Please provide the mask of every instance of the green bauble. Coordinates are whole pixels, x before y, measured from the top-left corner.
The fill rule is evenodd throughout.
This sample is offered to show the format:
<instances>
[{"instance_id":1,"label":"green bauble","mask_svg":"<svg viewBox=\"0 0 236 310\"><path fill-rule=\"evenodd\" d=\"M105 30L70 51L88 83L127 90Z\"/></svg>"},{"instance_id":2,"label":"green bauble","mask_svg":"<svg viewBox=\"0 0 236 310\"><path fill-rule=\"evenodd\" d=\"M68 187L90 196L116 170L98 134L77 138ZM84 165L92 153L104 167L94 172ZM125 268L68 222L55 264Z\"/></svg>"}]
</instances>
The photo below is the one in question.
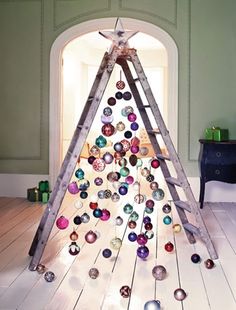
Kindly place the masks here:
<instances>
[{"instance_id":1,"label":"green bauble","mask_svg":"<svg viewBox=\"0 0 236 310\"><path fill-rule=\"evenodd\" d=\"M122 167L120 170L120 172L121 176L125 177L129 175L130 171L128 167Z\"/></svg>"},{"instance_id":2,"label":"green bauble","mask_svg":"<svg viewBox=\"0 0 236 310\"><path fill-rule=\"evenodd\" d=\"M97 137L95 143L97 147L102 148L106 146L107 142L106 138L104 136L100 135L101 136Z\"/></svg>"},{"instance_id":3,"label":"green bauble","mask_svg":"<svg viewBox=\"0 0 236 310\"><path fill-rule=\"evenodd\" d=\"M123 208L124 213L129 214L131 214L133 210L133 206L129 204L126 204Z\"/></svg>"},{"instance_id":4,"label":"green bauble","mask_svg":"<svg viewBox=\"0 0 236 310\"><path fill-rule=\"evenodd\" d=\"M135 211L133 212L132 213L129 218L129 221L137 221L139 217L138 213Z\"/></svg>"}]
</instances>

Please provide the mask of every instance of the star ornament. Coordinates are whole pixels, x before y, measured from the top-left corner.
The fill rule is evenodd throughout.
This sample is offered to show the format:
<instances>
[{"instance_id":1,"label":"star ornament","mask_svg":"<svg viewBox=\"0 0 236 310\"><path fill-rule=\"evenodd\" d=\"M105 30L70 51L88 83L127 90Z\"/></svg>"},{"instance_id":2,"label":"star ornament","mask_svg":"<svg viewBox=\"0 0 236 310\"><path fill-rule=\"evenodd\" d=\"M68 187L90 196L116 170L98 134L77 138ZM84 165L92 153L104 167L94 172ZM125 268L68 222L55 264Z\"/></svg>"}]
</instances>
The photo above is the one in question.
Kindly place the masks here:
<instances>
[{"instance_id":1,"label":"star ornament","mask_svg":"<svg viewBox=\"0 0 236 310\"><path fill-rule=\"evenodd\" d=\"M115 46L119 47L120 48L129 47L128 42L129 39L135 35L138 31L125 31L122 24L120 19L118 18L116 22L115 28L114 31L99 31L99 35L100 34L104 37L112 41L112 47Z\"/></svg>"}]
</instances>

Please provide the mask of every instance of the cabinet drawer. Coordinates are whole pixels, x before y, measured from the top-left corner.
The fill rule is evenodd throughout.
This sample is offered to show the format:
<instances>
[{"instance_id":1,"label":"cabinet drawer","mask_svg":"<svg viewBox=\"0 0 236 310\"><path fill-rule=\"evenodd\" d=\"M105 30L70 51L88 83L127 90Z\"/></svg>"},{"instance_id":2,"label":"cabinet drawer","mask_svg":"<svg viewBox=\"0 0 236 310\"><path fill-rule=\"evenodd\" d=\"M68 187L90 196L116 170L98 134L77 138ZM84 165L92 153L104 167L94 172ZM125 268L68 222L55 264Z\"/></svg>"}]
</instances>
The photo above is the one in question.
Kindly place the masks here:
<instances>
[{"instance_id":1,"label":"cabinet drawer","mask_svg":"<svg viewBox=\"0 0 236 310\"><path fill-rule=\"evenodd\" d=\"M210 165L205 166L205 170L204 174L206 179L206 181L214 180L219 181L230 183L236 183L236 164L230 165L212 165L208 164Z\"/></svg>"},{"instance_id":2,"label":"cabinet drawer","mask_svg":"<svg viewBox=\"0 0 236 310\"><path fill-rule=\"evenodd\" d=\"M230 147L227 145L220 145L220 146L216 144L217 145L211 145L207 147L204 151L204 157L205 163L214 164L224 164L228 165L232 164L236 164L236 144L233 148L232 146Z\"/></svg>"}]
</instances>

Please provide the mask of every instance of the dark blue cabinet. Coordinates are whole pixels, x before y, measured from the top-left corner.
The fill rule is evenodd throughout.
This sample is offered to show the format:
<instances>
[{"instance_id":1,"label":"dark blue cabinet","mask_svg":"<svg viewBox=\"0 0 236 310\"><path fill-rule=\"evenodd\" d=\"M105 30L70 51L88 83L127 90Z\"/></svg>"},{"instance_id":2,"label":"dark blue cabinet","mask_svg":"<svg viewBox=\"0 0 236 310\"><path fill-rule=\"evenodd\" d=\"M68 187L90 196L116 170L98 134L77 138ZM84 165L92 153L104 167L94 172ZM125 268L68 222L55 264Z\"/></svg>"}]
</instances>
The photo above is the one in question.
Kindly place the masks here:
<instances>
[{"instance_id":1,"label":"dark blue cabinet","mask_svg":"<svg viewBox=\"0 0 236 310\"><path fill-rule=\"evenodd\" d=\"M200 170L200 195L199 200L201 209L203 207L205 188L205 183L209 181L219 181L229 183L236 183L236 140L232 140L221 142L205 140L199 140L200 144L199 162Z\"/></svg>"}]
</instances>

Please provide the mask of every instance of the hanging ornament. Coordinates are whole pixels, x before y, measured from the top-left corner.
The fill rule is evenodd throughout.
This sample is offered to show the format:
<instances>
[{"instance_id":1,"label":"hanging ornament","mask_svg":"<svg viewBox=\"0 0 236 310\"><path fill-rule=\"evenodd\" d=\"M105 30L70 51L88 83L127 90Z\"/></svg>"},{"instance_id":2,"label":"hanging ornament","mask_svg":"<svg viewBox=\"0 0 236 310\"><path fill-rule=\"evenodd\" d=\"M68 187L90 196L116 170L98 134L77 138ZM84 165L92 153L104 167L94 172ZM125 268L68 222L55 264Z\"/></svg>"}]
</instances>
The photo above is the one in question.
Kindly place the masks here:
<instances>
[{"instance_id":1,"label":"hanging ornament","mask_svg":"<svg viewBox=\"0 0 236 310\"><path fill-rule=\"evenodd\" d=\"M127 165L127 159L125 158L121 158L118 162L119 166L123 167Z\"/></svg>"},{"instance_id":2,"label":"hanging ornament","mask_svg":"<svg viewBox=\"0 0 236 310\"><path fill-rule=\"evenodd\" d=\"M127 117L130 122L135 122L137 118L137 115L135 113L131 113L127 115L129 116Z\"/></svg>"},{"instance_id":3,"label":"hanging ornament","mask_svg":"<svg viewBox=\"0 0 236 310\"><path fill-rule=\"evenodd\" d=\"M159 310L161 309L160 302L159 300L149 300L151 301L147 301L144 306L144 310Z\"/></svg>"},{"instance_id":4,"label":"hanging ornament","mask_svg":"<svg viewBox=\"0 0 236 310\"><path fill-rule=\"evenodd\" d=\"M121 111L122 116L128 117L129 114L134 112L134 108L131 106L125 106Z\"/></svg>"},{"instance_id":5,"label":"hanging ornament","mask_svg":"<svg viewBox=\"0 0 236 310\"><path fill-rule=\"evenodd\" d=\"M139 124L136 122L132 122L130 126L130 129L134 131L137 131L139 128Z\"/></svg>"},{"instance_id":6,"label":"hanging ornament","mask_svg":"<svg viewBox=\"0 0 236 310\"><path fill-rule=\"evenodd\" d=\"M132 242L135 242L137 239L137 234L134 232L130 232L128 235L128 240Z\"/></svg>"},{"instance_id":7,"label":"hanging ornament","mask_svg":"<svg viewBox=\"0 0 236 310\"><path fill-rule=\"evenodd\" d=\"M107 180L112 183L116 181L118 181L119 177L120 176L116 173L118 172L109 172L107 175Z\"/></svg>"},{"instance_id":8,"label":"hanging ornament","mask_svg":"<svg viewBox=\"0 0 236 310\"><path fill-rule=\"evenodd\" d=\"M46 269L46 266L42 264L38 264L36 270L39 274L41 274L45 273Z\"/></svg>"},{"instance_id":9,"label":"hanging ornament","mask_svg":"<svg viewBox=\"0 0 236 310\"><path fill-rule=\"evenodd\" d=\"M122 144L124 152L125 151L126 152L130 150L130 142L128 140L124 139L119 142Z\"/></svg>"},{"instance_id":10,"label":"hanging ornament","mask_svg":"<svg viewBox=\"0 0 236 310\"><path fill-rule=\"evenodd\" d=\"M107 116L103 114L101 116L101 122L104 124L108 124L113 122L114 118L114 116L113 115Z\"/></svg>"},{"instance_id":11,"label":"hanging ornament","mask_svg":"<svg viewBox=\"0 0 236 310\"><path fill-rule=\"evenodd\" d=\"M140 233L137 237L137 243L140 245L145 245L147 243L148 239L145 235L144 233Z\"/></svg>"},{"instance_id":12,"label":"hanging ornament","mask_svg":"<svg viewBox=\"0 0 236 310\"><path fill-rule=\"evenodd\" d=\"M146 197L144 195L140 194L136 194L134 197L134 201L138 204L142 204L145 200Z\"/></svg>"},{"instance_id":13,"label":"hanging ornament","mask_svg":"<svg viewBox=\"0 0 236 310\"><path fill-rule=\"evenodd\" d=\"M124 213L127 214L131 214L133 210L133 206L131 204L127 203L123 208Z\"/></svg>"},{"instance_id":14,"label":"hanging ornament","mask_svg":"<svg viewBox=\"0 0 236 310\"><path fill-rule=\"evenodd\" d=\"M115 98L119 100L122 99L123 95L122 92L119 91L115 93Z\"/></svg>"},{"instance_id":15,"label":"hanging ornament","mask_svg":"<svg viewBox=\"0 0 236 310\"><path fill-rule=\"evenodd\" d=\"M141 175L146 178L150 173L150 171L147 167L143 167L145 168L141 169Z\"/></svg>"},{"instance_id":16,"label":"hanging ornament","mask_svg":"<svg viewBox=\"0 0 236 310\"><path fill-rule=\"evenodd\" d=\"M95 160L92 165L94 170L98 172L101 172L105 169L106 165L105 161L103 159L99 158Z\"/></svg>"},{"instance_id":17,"label":"hanging ornament","mask_svg":"<svg viewBox=\"0 0 236 310\"><path fill-rule=\"evenodd\" d=\"M69 236L72 241L76 241L78 238L78 233L77 235L76 231L74 231L69 235L71 236Z\"/></svg>"},{"instance_id":18,"label":"hanging ornament","mask_svg":"<svg viewBox=\"0 0 236 310\"><path fill-rule=\"evenodd\" d=\"M111 116L113 112L111 108L109 107L105 107L103 110L103 115L107 116Z\"/></svg>"},{"instance_id":19,"label":"hanging ornament","mask_svg":"<svg viewBox=\"0 0 236 310\"><path fill-rule=\"evenodd\" d=\"M140 183L137 181L133 183L133 188L135 191L139 191L140 189Z\"/></svg>"},{"instance_id":20,"label":"hanging ornament","mask_svg":"<svg viewBox=\"0 0 236 310\"><path fill-rule=\"evenodd\" d=\"M111 197L111 200L114 202L116 202L120 200L120 197L118 193L114 192Z\"/></svg>"},{"instance_id":21,"label":"hanging ornament","mask_svg":"<svg viewBox=\"0 0 236 310\"><path fill-rule=\"evenodd\" d=\"M135 221L136 222L139 218L139 214L135 211L133 211L130 216L129 219L131 221Z\"/></svg>"},{"instance_id":22,"label":"hanging ornament","mask_svg":"<svg viewBox=\"0 0 236 310\"><path fill-rule=\"evenodd\" d=\"M192 253L191 260L194 264L195 262L195 264L200 262L201 260L200 255L196 253L194 253L193 255Z\"/></svg>"},{"instance_id":23,"label":"hanging ornament","mask_svg":"<svg viewBox=\"0 0 236 310\"><path fill-rule=\"evenodd\" d=\"M160 163L158 159L152 159L151 162L151 167L155 169L157 169L160 165Z\"/></svg>"},{"instance_id":24,"label":"hanging ornament","mask_svg":"<svg viewBox=\"0 0 236 310\"><path fill-rule=\"evenodd\" d=\"M145 204L146 206L146 207L150 208L154 207L155 203L152 199L148 199Z\"/></svg>"},{"instance_id":25,"label":"hanging ornament","mask_svg":"<svg viewBox=\"0 0 236 310\"><path fill-rule=\"evenodd\" d=\"M116 129L119 131L123 131L125 128L125 124L124 123L120 121L120 123L119 121L116 125Z\"/></svg>"},{"instance_id":26,"label":"hanging ornament","mask_svg":"<svg viewBox=\"0 0 236 310\"><path fill-rule=\"evenodd\" d=\"M108 248L107 248L103 250L102 253L103 257L108 258L110 258L112 254L112 251Z\"/></svg>"},{"instance_id":27,"label":"hanging ornament","mask_svg":"<svg viewBox=\"0 0 236 310\"><path fill-rule=\"evenodd\" d=\"M88 197L88 193L85 191L81 191L80 194L81 199L86 199Z\"/></svg>"},{"instance_id":28,"label":"hanging ornament","mask_svg":"<svg viewBox=\"0 0 236 310\"><path fill-rule=\"evenodd\" d=\"M97 235L91 230L85 234L85 238L86 242L91 244L95 242L97 239Z\"/></svg>"},{"instance_id":29,"label":"hanging ornament","mask_svg":"<svg viewBox=\"0 0 236 310\"><path fill-rule=\"evenodd\" d=\"M80 248L75 241L72 241L70 245L69 246L69 253L74 256L74 255L78 255L80 251Z\"/></svg>"},{"instance_id":30,"label":"hanging ornament","mask_svg":"<svg viewBox=\"0 0 236 310\"><path fill-rule=\"evenodd\" d=\"M125 178L125 182L126 182L130 185L134 182L134 178L130 175Z\"/></svg>"},{"instance_id":31,"label":"hanging ornament","mask_svg":"<svg viewBox=\"0 0 236 310\"><path fill-rule=\"evenodd\" d=\"M85 191L89 188L90 184L91 183L87 180L85 179L81 179L83 180L80 180L77 182L79 190L81 191Z\"/></svg>"},{"instance_id":32,"label":"hanging ornament","mask_svg":"<svg viewBox=\"0 0 236 310\"><path fill-rule=\"evenodd\" d=\"M174 248L173 242L172 244L170 241L168 242L164 245L165 250L168 252L172 252Z\"/></svg>"},{"instance_id":33,"label":"hanging ornament","mask_svg":"<svg viewBox=\"0 0 236 310\"><path fill-rule=\"evenodd\" d=\"M124 137L127 139L130 139L132 136L132 132L131 131L127 131L124 133Z\"/></svg>"},{"instance_id":34,"label":"hanging ornament","mask_svg":"<svg viewBox=\"0 0 236 310\"><path fill-rule=\"evenodd\" d=\"M163 223L167 225L171 224L172 220L170 216L168 216L168 215L163 218Z\"/></svg>"},{"instance_id":35,"label":"hanging ornament","mask_svg":"<svg viewBox=\"0 0 236 310\"><path fill-rule=\"evenodd\" d=\"M128 190L126 186L120 186L118 190L120 195L122 195L122 196L127 194Z\"/></svg>"},{"instance_id":36,"label":"hanging ornament","mask_svg":"<svg viewBox=\"0 0 236 310\"><path fill-rule=\"evenodd\" d=\"M173 229L175 233L179 233L182 229L181 225L179 224L174 224L173 227Z\"/></svg>"},{"instance_id":37,"label":"hanging ornament","mask_svg":"<svg viewBox=\"0 0 236 310\"><path fill-rule=\"evenodd\" d=\"M147 156L149 152L148 148L146 147L141 147L139 150L140 155L145 156Z\"/></svg>"},{"instance_id":38,"label":"hanging ornament","mask_svg":"<svg viewBox=\"0 0 236 310\"><path fill-rule=\"evenodd\" d=\"M95 156L89 156L88 158L88 162L91 166L93 162L96 158Z\"/></svg>"},{"instance_id":39,"label":"hanging ornament","mask_svg":"<svg viewBox=\"0 0 236 310\"><path fill-rule=\"evenodd\" d=\"M97 268L91 268L89 271L89 276L91 279L95 279L99 276L99 272Z\"/></svg>"},{"instance_id":40,"label":"hanging ornament","mask_svg":"<svg viewBox=\"0 0 236 310\"><path fill-rule=\"evenodd\" d=\"M151 230L147 231L145 231L145 235L148 239L152 239L154 236L154 232Z\"/></svg>"},{"instance_id":41,"label":"hanging ornament","mask_svg":"<svg viewBox=\"0 0 236 310\"><path fill-rule=\"evenodd\" d=\"M130 171L128 167L123 167L120 169L120 173L122 177L125 177L129 175Z\"/></svg>"},{"instance_id":42,"label":"hanging ornament","mask_svg":"<svg viewBox=\"0 0 236 310\"><path fill-rule=\"evenodd\" d=\"M123 223L123 219L119 216L117 216L115 220L115 224L118 226L121 226Z\"/></svg>"},{"instance_id":43,"label":"hanging ornament","mask_svg":"<svg viewBox=\"0 0 236 310\"><path fill-rule=\"evenodd\" d=\"M137 168L142 167L143 163L142 159L141 158L137 158L136 168L137 166Z\"/></svg>"},{"instance_id":44,"label":"hanging ornament","mask_svg":"<svg viewBox=\"0 0 236 310\"><path fill-rule=\"evenodd\" d=\"M204 261L204 264L207 269L212 269L215 265L212 259L206 259L208 260Z\"/></svg>"},{"instance_id":45,"label":"hanging ornament","mask_svg":"<svg viewBox=\"0 0 236 310\"><path fill-rule=\"evenodd\" d=\"M47 271L44 275L44 280L45 278L46 282L53 282L55 279L55 274L51 271Z\"/></svg>"},{"instance_id":46,"label":"hanging ornament","mask_svg":"<svg viewBox=\"0 0 236 310\"><path fill-rule=\"evenodd\" d=\"M96 202L90 202L89 205L90 209L94 210L94 209L98 208L98 203Z\"/></svg>"},{"instance_id":47,"label":"hanging ornament","mask_svg":"<svg viewBox=\"0 0 236 310\"><path fill-rule=\"evenodd\" d=\"M111 190L107 189L105 190L104 191L104 198L107 199L111 198L112 194Z\"/></svg>"},{"instance_id":48,"label":"hanging ornament","mask_svg":"<svg viewBox=\"0 0 236 310\"><path fill-rule=\"evenodd\" d=\"M109 97L111 98L108 98L107 102L109 106L114 106L116 103L116 99L113 97Z\"/></svg>"},{"instance_id":49,"label":"hanging ornament","mask_svg":"<svg viewBox=\"0 0 236 310\"><path fill-rule=\"evenodd\" d=\"M185 299L187 295L185 291L183 289L179 288L174 291L174 296L176 300L181 301Z\"/></svg>"},{"instance_id":50,"label":"hanging ornament","mask_svg":"<svg viewBox=\"0 0 236 310\"><path fill-rule=\"evenodd\" d=\"M131 99L132 98L132 94L128 91L127 91L123 93L123 99L127 101Z\"/></svg>"},{"instance_id":51,"label":"hanging ornament","mask_svg":"<svg viewBox=\"0 0 236 310\"><path fill-rule=\"evenodd\" d=\"M102 217L101 215L100 220L105 221L109 220L110 216L110 211L106 209L103 209L102 212Z\"/></svg>"},{"instance_id":52,"label":"hanging ornament","mask_svg":"<svg viewBox=\"0 0 236 310\"><path fill-rule=\"evenodd\" d=\"M131 153L136 154L139 152L139 146L136 146L132 145L130 149Z\"/></svg>"},{"instance_id":53,"label":"hanging ornament","mask_svg":"<svg viewBox=\"0 0 236 310\"><path fill-rule=\"evenodd\" d=\"M131 166L135 166L137 163L138 159L136 155L135 154L131 154L133 155L130 155L129 160L129 162Z\"/></svg>"},{"instance_id":54,"label":"hanging ornament","mask_svg":"<svg viewBox=\"0 0 236 310\"><path fill-rule=\"evenodd\" d=\"M93 210L93 216L96 218L101 218L102 214L102 210L98 208L97 208Z\"/></svg>"},{"instance_id":55,"label":"hanging ornament","mask_svg":"<svg viewBox=\"0 0 236 310\"><path fill-rule=\"evenodd\" d=\"M69 220L65 217L64 216L60 216L56 221L56 225L58 229L63 230L67 228L69 224Z\"/></svg>"},{"instance_id":56,"label":"hanging ornament","mask_svg":"<svg viewBox=\"0 0 236 310\"><path fill-rule=\"evenodd\" d=\"M69 183L68 188L69 193L73 194L74 195L78 193L79 192L79 188L78 187L77 182L73 181L74 182Z\"/></svg>"},{"instance_id":57,"label":"hanging ornament","mask_svg":"<svg viewBox=\"0 0 236 310\"><path fill-rule=\"evenodd\" d=\"M97 145L94 145L90 148L89 152L91 155L96 156L100 154L100 150Z\"/></svg>"},{"instance_id":58,"label":"hanging ornament","mask_svg":"<svg viewBox=\"0 0 236 310\"><path fill-rule=\"evenodd\" d=\"M131 220L128 222L128 227L131 229L135 229L137 225L137 223L135 221Z\"/></svg>"},{"instance_id":59,"label":"hanging ornament","mask_svg":"<svg viewBox=\"0 0 236 310\"><path fill-rule=\"evenodd\" d=\"M84 171L80 168L75 171L75 176L80 180L84 178Z\"/></svg>"},{"instance_id":60,"label":"hanging ornament","mask_svg":"<svg viewBox=\"0 0 236 310\"><path fill-rule=\"evenodd\" d=\"M149 254L149 250L147 246L139 246L137 250L137 256L141 258L141 259L145 259L147 258Z\"/></svg>"},{"instance_id":61,"label":"hanging ornament","mask_svg":"<svg viewBox=\"0 0 236 310\"><path fill-rule=\"evenodd\" d=\"M127 298L130 297L131 293L131 288L129 286L125 285L120 288L120 293L123 298Z\"/></svg>"},{"instance_id":62,"label":"hanging ornament","mask_svg":"<svg viewBox=\"0 0 236 310\"><path fill-rule=\"evenodd\" d=\"M164 198L165 194L163 190L159 188L157 190L153 191L152 196L154 200L160 201Z\"/></svg>"},{"instance_id":63,"label":"hanging ornament","mask_svg":"<svg viewBox=\"0 0 236 310\"><path fill-rule=\"evenodd\" d=\"M170 213L171 211L171 206L169 204L165 204L162 208L162 211L166 214Z\"/></svg>"},{"instance_id":64,"label":"hanging ornament","mask_svg":"<svg viewBox=\"0 0 236 310\"><path fill-rule=\"evenodd\" d=\"M115 143L113 147L116 152L120 152L123 151L123 146L121 142L116 142L118 143Z\"/></svg>"},{"instance_id":65,"label":"hanging ornament","mask_svg":"<svg viewBox=\"0 0 236 310\"><path fill-rule=\"evenodd\" d=\"M106 152L103 156L103 160L104 160L106 164L111 164L113 162L113 158L114 158L112 154L110 152Z\"/></svg>"},{"instance_id":66,"label":"hanging ornament","mask_svg":"<svg viewBox=\"0 0 236 310\"><path fill-rule=\"evenodd\" d=\"M120 238L117 237L113 238L110 242L111 249L112 248L115 250L119 250L122 245L122 240Z\"/></svg>"},{"instance_id":67,"label":"hanging ornament","mask_svg":"<svg viewBox=\"0 0 236 310\"><path fill-rule=\"evenodd\" d=\"M150 183L150 186L151 190L155 191L156 190L158 189L159 185L156 181L154 181Z\"/></svg>"},{"instance_id":68,"label":"hanging ornament","mask_svg":"<svg viewBox=\"0 0 236 310\"><path fill-rule=\"evenodd\" d=\"M153 213L154 209L153 207L148 208L150 207L145 207L145 212L149 214Z\"/></svg>"},{"instance_id":69,"label":"hanging ornament","mask_svg":"<svg viewBox=\"0 0 236 310\"><path fill-rule=\"evenodd\" d=\"M87 213L83 213L81 216L81 219L82 223L88 223L90 221L90 217Z\"/></svg>"},{"instance_id":70,"label":"hanging ornament","mask_svg":"<svg viewBox=\"0 0 236 310\"><path fill-rule=\"evenodd\" d=\"M122 184L118 181L114 181L112 184L113 188L116 190L118 190L121 185Z\"/></svg>"},{"instance_id":71,"label":"hanging ornament","mask_svg":"<svg viewBox=\"0 0 236 310\"><path fill-rule=\"evenodd\" d=\"M148 222L150 223L146 223L144 226L145 230L148 231L152 230L153 226L152 223Z\"/></svg>"},{"instance_id":72,"label":"hanging ornament","mask_svg":"<svg viewBox=\"0 0 236 310\"><path fill-rule=\"evenodd\" d=\"M165 267L161 265L155 265L157 266L153 267L152 272L153 277L157 280L161 280L160 281L164 279L165 277L166 279L167 272Z\"/></svg>"},{"instance_id":73,"label":"hanging ornament","mask_svg":"<svg viewBox=\"0 0 236 310\"><path fill-rule=\"evenodd\" d=\"M81 218L81 217L77 215L77 216L74 217L73 221L75 225L80 225L82 223Z\"/></svg>"},{"instance_id":74,"label":"hanging ornament","mask_svg":"<svg viewBox=\"0 0 236 310\"><path fill-rule=\"evenodd\" d=\"M94 184L97 186L101 186L103 183L103 179L100 177L96 177L94 180Z\"/></svg>"},{"instance_id":75,"label":"hanging ornament","mask_svg":"<svg viewBox=\"0 0 236 310\"><path fill-rule=\"evenodd\" d=\"M152 182L153 182L155 178L154 175L150 174L146 177L146 180L151 183Z\"/></svg>"},{"instance_id":76,"label":"hanging ornament","mask_svg":"<svg viewBox=\"0 0 236 310\"><path fill-rule=\"evenodd\" d=\"M140 139L137 137L135 137L131 139L131 145L134 146L139 146L140 144Z\"/></svg>"},{"instance_id":77,"label":"hanging ornament","mask_svg":"<svg viewBox=\"0 0 236 310\"><path fill-rule=\"evenodd\" d=\"M143 219L143 222L144 224L149 223L151 222L151 218L149 216L145 216Z\"/></svg>"},{"instance_id":78,"label":"hanging ornament","mask_svg":"<svg viewBox=\"0 0 236 310\"><path fill-rule=\"evenodd\" d=\"M104 136L100 135L100 136L96 138L95 143L97 147L102 148L106 146L107 142L106 138Z\"/></svg>"},{"instance_id":79,"label":"hanging ornament","mask_svg":"<svg viewBox=\"0 0 236 310\"><path fill-rule=\"evenodd\" d=\"M101 129L103 135L107 137L108 137L112 136L115 132L115 128L112 124L108 123L109 124L104 124Z\"/></svg>"}]
</instances>

